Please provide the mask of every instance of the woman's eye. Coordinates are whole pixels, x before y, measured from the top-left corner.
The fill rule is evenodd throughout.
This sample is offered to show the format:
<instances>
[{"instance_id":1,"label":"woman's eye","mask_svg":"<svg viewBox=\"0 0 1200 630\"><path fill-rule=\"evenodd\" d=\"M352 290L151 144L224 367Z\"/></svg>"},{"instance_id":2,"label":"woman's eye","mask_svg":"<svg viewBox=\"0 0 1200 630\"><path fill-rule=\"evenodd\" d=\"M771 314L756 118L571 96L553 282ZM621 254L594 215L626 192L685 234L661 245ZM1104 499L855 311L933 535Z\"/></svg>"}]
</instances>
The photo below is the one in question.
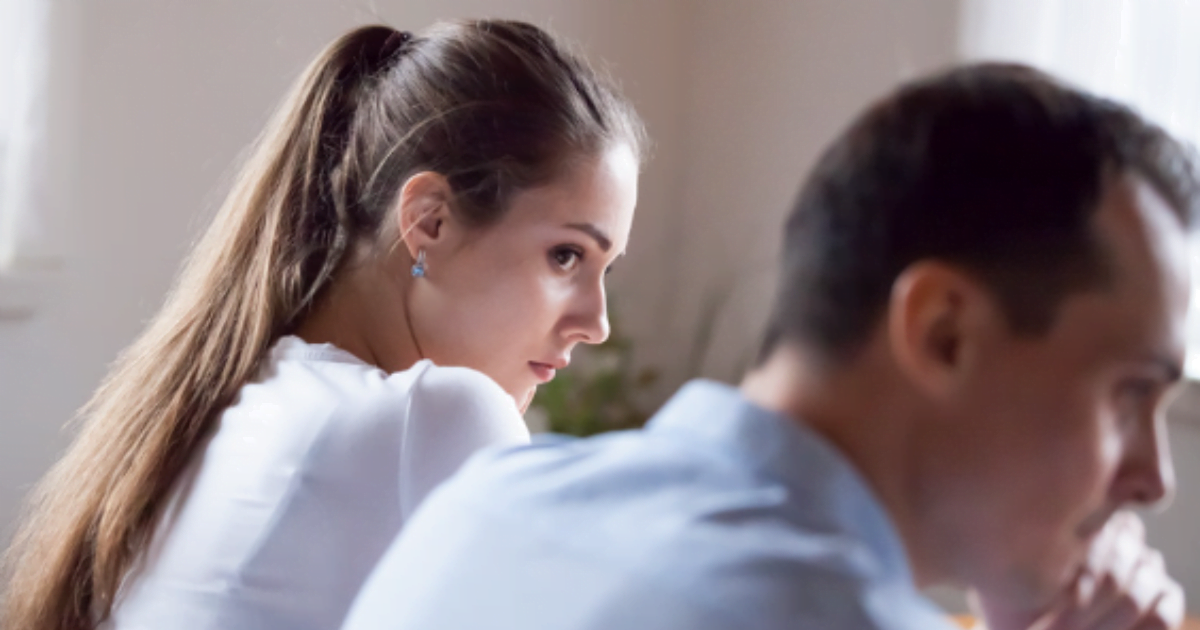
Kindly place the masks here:
<instances>
[{"instance_id":1,"label":"woman's eye","mask_svg":"<svg viewBox=\"0 0 1200 630\"><path fill-rule=\"evenodd\" d=\"M560 247L551 251L551 258L555 265L565 271L572 270L579 263L582 258L582 252L576 249L568 247Z\"/></svg>"}]
</instances>

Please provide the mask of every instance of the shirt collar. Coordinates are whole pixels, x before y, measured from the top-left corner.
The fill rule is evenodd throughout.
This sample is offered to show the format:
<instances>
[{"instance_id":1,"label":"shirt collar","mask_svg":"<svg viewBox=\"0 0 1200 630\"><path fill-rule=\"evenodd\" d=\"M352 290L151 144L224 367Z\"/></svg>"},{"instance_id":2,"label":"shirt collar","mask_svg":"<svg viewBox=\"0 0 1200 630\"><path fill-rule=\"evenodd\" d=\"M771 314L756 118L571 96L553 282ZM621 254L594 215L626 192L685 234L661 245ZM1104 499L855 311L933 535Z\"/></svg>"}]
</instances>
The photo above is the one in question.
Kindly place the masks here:
<instances>
[{"instance_id":1,"label":"shirt collar","mask_svg":"<svg viewBox=\"0 0 1200 630\"><path fill-rule=\"evenodd\" d=\"M900 578L911 584L912 576L901 540L883 506L855 468L833 445L803 423L752 404L733 386L706 380L695 380L685 385L652 419L646 428L651 432L704 443L737 460L742 467L777 480L785 486L803 528L819 528L851 535L865 544L876 557L883 577Z\"/></svg>"},{"instance_id":2,"label":"shirt collar","mask_svg":"<svg viewBox=\"0 0 1200 630\"><path fill-rule=\"evenodd\" d=\"M368 364L354 355L330 343L311 344L294 335L285 335L277 340L270 351L271 358L276 361L286 360L319 361L354 364L366 366Z\"/></svg>"}]
</instances>

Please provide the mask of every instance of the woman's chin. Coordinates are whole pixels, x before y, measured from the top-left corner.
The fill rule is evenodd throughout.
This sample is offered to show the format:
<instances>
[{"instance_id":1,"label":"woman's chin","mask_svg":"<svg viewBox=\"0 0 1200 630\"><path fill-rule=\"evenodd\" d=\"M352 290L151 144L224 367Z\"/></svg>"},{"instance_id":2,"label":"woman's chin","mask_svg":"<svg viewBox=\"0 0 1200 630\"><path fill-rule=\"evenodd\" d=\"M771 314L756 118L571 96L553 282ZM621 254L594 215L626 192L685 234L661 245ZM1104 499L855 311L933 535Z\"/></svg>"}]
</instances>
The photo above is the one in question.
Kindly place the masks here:
<instances>
[{"instance_id":1,"label":"woman's chin","mask_svg":"<svg viewBox=\"0 0 1200 630\"><path fill-rule=\"evenodd\" d=\"M526 389L525 392L518 397L513 397L517 404L519 411L522 415L526 413L532 402L536 393L537 387L533 386Z\"/></svg>"}]
</instances>

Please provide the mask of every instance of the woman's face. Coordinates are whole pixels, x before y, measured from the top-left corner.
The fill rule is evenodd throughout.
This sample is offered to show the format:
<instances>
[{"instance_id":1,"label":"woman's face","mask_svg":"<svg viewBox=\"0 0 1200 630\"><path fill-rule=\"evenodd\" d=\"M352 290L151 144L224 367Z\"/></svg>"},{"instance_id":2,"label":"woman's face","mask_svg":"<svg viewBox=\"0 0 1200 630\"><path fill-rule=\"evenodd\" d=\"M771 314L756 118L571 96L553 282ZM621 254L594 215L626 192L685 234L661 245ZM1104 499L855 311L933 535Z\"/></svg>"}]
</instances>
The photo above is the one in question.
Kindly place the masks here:
<instances>
[{"instance_id":1,"label":"woman's face","mask_svg":"<svg viewBox=\"0 0 1200 630\"><path fill-rule=\"evenodd\" d=\"M629 146L617 145L593 159L581 161L563 177L547 185L518 192L501 220L483 229L450 228L446 236L426 249L426 276L413 279L409 296L409 310L414 334L424 356L438 364L472 367L494 378L525 410L539 385L553 379L556 370L566 367L576 343L600 343L610 334L606 313L605 276L613 262L625 252L637 197L638 161Z\"/></svg>"}]
</instances>

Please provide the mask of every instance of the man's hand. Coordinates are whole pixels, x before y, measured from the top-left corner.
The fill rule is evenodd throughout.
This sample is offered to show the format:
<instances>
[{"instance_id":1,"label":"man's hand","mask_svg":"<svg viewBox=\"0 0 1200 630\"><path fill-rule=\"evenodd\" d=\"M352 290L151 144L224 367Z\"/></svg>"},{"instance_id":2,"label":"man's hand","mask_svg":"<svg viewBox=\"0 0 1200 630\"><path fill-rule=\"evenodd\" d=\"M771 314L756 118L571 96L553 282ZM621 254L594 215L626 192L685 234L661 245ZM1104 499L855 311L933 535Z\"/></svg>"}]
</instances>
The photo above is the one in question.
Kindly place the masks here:
<instances>
[{"instance_id":1,"label":"man's hand","mask_svg":"<svg viewBox=\"0 0 1200 630\"><path fill-rule=\"evenodd\" d=\"M1027 630L1176 630L1181 627L1185 613L1184 596L1181 586L1167 574L1161 553L1145 545L1143 523L1138 516L1130 512L1121 512L1113 516L1094 542L1085 565L1074 582L1067 587L1051 607L1026 626ZM977 602L988 620L989 626L997 630L1011 626L1011 616L981 596Z\"/></svg>"}]
</instances>

